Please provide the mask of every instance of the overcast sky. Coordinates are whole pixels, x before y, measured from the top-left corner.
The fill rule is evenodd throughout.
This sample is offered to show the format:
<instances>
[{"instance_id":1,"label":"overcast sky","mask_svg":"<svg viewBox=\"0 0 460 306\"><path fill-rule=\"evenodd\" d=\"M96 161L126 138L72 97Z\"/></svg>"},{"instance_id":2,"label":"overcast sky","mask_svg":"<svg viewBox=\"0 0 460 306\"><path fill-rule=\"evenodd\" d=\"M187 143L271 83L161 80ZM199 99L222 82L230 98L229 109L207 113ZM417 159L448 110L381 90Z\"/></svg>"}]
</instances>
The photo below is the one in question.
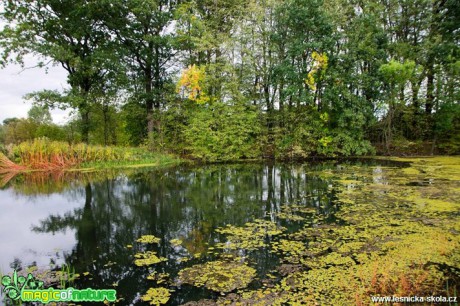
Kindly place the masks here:
<instances>
[{"instance_id":1,"label":"overcast sky","mask_svg":"<svg viewBox=\"0 0 460 306\"><path fill-rule=\"evenodd\" d=\"M27 113L32 105L30 101L26 101L22 98L25 94L46 89L53 90L61 90L67 87L66 81L67 77L66 71L61 67L56 66L54 67L50 66L47 73L44 68L35 68L23 70L22 66L16 65L10 65L3 69L0 68L0 124L4 119L14 117L23 118L27 117ZM68 112L60 110L51 110L54 123L64 123L68 116ZM26 57L25 62L25 67L35 67L39 61L38 59L31 55ZM1 31L6 23L0 19L0 29ZM3 9L3 5L0 1L0 13Z\"/></svg>"},{"instance_id":2,"label":"overcast sky","mask_svg":"<svg viewBox=\"0 0 460 306\"><path fill-rule=\"evenodd\" d=\"M27 101L22 98L25 94L46 89L53 90L62 90L67 87L66 78L66 72L62 67L54 66L50 66L47 72L44 68L38 68L24 69L18 65L10 65L3 69L0 68L0 124L4 119L14 117L23 118L27 117L27 113L31 106L31 101ZM51 110L54 123L63 123L67 120L68 112L60 110ZM40 61L32 56L28 56L26 60L26 67L33 67Z\"/></svg>"}]
</instances>

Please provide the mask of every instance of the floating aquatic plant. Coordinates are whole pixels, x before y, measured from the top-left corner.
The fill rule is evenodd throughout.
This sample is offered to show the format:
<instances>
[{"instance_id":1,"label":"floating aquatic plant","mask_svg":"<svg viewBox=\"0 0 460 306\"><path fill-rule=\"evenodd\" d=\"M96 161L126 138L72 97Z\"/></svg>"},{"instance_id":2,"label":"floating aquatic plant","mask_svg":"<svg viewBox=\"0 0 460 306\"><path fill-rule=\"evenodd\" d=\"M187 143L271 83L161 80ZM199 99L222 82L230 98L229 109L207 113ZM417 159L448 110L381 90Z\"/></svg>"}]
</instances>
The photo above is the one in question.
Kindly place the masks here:
<instances>
[{"instance_id":1,"label":"floating aquatic plant","mask_svg":"<svg viewBox=\"0 0 460 306\"><path fill-rule=\"evenodd\" d=\"M304 242L292 240L282 239L278 242L274 242L272 245L272 252L275 252L281 255L281 258L285 261L292 263L299 263L301 257L305 255L306 251L306 247Z\"/></svg>"},{"instance_id":2,"label":"floating aquatic plant","mask_svg":"<svg viewBox=\"0 0 460 306\"><path fill-rule=\"evenodd\" d=\"M375 167L370 169L355 167L343 167L325 174L340 183L333 185L337 193L337 204L341 207L335 216L341 223L325 223L315 227L308 224L301 228L266 246L279 255L282 262L290 262L290 273L280 273L285 276L270 288L247 290L219 298L218 304L265 305L297 305L302 304L367 305L371 296L420 296L433 295L454 296L457 292L450 283L458 281L460 266L460 224L457 217L460 212L460 158L451 158L416 159L410 168ZM284 208L280 217L293 220L291 216L303 215L291 208ZM245 236L233 227L226 231L230 241ZM423 184L414 184L410 182L423 182Z\"/></svg>"},{"instance_id":3,"label":"floating aquatic plant","mask_svg":"<svg viewBox=\"0 0 460 306\"><path fill-rule=\"evenodd\" d=\"M236 249L253 250L267 246L266 245L265 238L282 234L285 228L277 225L276 223L269 221L258 219L253 222L246 223L244 227L237 227L230 225L216 229L216 232L227 235L227 243L220 243L216 245L217 248L226 249Z\"/></svg>"},{"instance_id":4,"label":"floating aquatic plant","mask_svg":"<svg viewBox=\"0 0 460 306\"><path fill-rule=\"evenodd\" d=\"M253 268L241 263L221 261L213 261L203 264L195 265L189 268L184 269L179 272L179 278L181 282L193 285L199 287L205 287L211 290L219 292L230 292L236 289L245 288L252 281L256 274L256 270Z\"/></svg>"},{"instance_id":5,"label":"floating aquatic plant","mask_svg":"<svg viewBox=\"0 0 460 306\"><path fill-rule=\"evenodd\" d=\"M167 282L169 278L169 274L167 273L158 273L155 271L148 276L147 277L148 280L151 280L156 281L157 284L159 284Z\"/></svg>"},{"instance_id":6,"label":"floating aquatic plant","mask_svg":"<svg viewBox=\"0 0 460 306\"><path fill-rule=\"evenodd\" d=\"M173 245L175 247L182 245L183 241L179 239L174 239L170 240L171 245Z\"/></svg>"},{"instance_id":7,"label":"floating aquatic plant","mask_svg":"<svg viewBox=\"0 0 460 306\"><path fill-rule=\"evenodd\" d=\"M144 235L135 241L142 243L151 244L158 244L161 240L161 239L156 237L153 235Z\"/></svg>"},{"instance_id":8,"label":"floating aquatic plant","mask_svg":"<svg viewBox=\"0 0 460 306\"><path fill-rule=\"evenodd\" d=\"M158 257L156 252L152 251L146 251L148 252L134 254L134 257L137 258L134 262L136 266L147 266L159 263L163 261L166 261L167 259L162 257Z\"/></svg>"},{"instance_id":9,"label":"floating aquatic plant","mask_svg":"<svg viewBox=\"0 0 460 306\"><path fill-rule=\"evenodd\" d=\"M146 294L142 296L142 300L146 302L149 302L150 305L160 305L165 304L169 301L171 294L168 289L161 287L159 288L149 288Z\"/></svg>"}]
</instances>

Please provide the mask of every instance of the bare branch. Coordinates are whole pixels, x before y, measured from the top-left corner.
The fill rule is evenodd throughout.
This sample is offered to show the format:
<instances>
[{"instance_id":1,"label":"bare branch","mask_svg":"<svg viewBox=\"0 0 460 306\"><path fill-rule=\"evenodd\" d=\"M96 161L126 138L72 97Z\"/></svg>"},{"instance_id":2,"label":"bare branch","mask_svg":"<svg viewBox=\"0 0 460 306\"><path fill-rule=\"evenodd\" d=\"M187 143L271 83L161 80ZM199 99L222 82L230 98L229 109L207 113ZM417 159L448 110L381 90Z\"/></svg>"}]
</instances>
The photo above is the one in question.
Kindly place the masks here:
<instances>
[{"instance_id":1,"label":"bare branch","mask_svg":"<svg viewBox=\"0 0 460 306\"><path fill-rule=\"evenodd\" d=\"M20 71L17 73L18 75L24 72L24 71L36 68L40 68L45 67L52 63L53 62L52 58L51 60L49 60L46 64L40 63L34 66L26 67L25 67Z\"/></svg>"}]
</instances>

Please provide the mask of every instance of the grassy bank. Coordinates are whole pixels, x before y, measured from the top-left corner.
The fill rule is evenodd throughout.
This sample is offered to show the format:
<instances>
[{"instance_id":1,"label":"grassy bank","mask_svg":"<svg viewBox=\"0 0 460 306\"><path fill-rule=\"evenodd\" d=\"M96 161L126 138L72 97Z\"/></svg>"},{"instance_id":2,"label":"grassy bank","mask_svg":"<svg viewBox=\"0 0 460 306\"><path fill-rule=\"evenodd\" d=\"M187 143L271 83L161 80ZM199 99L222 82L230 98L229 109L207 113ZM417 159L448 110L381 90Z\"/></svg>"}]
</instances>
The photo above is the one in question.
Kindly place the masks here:
<instances>
[{"instance_id":1,"label":"grassy bank","mask_svg":"<svg viewBox=\"0 0 460 306\"><path fill-rule=\"evenodd\" d=\"M154 153L149 157L143 159L133 160L121 160L107 161L103 162L95 161L83 163L77 168L70 169L76 171L84 171L104 169L117 168L131 168L150 167L167 166L177 164L181 162L180 159L171 155L158 153Z\"/></svg>"},{"instance_id":2,"label":"grassy bank","mask_svg":"<svg viewBox=\"0 0 460 306\"><path fill-rule=\"evenodd\" d=\"M51 141L45 138L39 138L32 141L28 141L8 148L4 153L0 155L0 170L4 172L15 171L33 171L74 170L82 170L131 167L172 165L180 162L178 158L172 155L154 152L142 148L103 146L94 146L81 143L77 144L69 144L65 142Z\"/></svg>"}]
</instances>

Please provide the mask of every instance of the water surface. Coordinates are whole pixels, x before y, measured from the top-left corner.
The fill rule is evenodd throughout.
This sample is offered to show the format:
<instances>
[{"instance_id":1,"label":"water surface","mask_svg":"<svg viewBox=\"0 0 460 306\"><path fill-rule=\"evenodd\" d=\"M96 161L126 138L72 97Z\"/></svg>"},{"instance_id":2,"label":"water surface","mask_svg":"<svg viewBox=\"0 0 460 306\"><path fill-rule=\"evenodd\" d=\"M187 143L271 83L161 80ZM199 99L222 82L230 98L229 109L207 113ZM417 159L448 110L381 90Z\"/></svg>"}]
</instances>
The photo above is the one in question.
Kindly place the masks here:
<instances>
[{"instance_id":1,"label":"water surface","mask_svg":"<svg viewBox=\"0 0 460 306\"><path fill-rule=\"evenodd\" d=\"M276 218L286 205L299 205L312 208L311 227L318 226L322 223L341 222L333 216L340 207L336 202L333 186L336 182L333 177L326 178L318 174L337 170L357 163L328 161L316 164L274 165L252 164L216 165L193 167L180 166L166 169L148 169L117 172L99 172L95 174L47 174L18 176L8 181L0 192L0 248L2 252L0 259L0 271L7 273L13 268L23 270L31 266L58 268L65 263L81 275L73 285L77 288L91 287L96 289L115 288L121 305L144 303L139 299L149 288L159 286L146 278L153 271L170 275L162 285L175 289L168 304L175 305L204 298L217 298L219 294L206 289L177 283L177 274L181 269L217 258L219 254L212 248L217 243L226 240L214 230L227 224L241 226L256 219L272 220L291 232L303 225L299 222ZM277 255L260 248L256 251L240 252L257 271L258 277L249 285L255 288L260 287L265 276L278 265ZM166 261L149 268L134 265L134 254L149 248L157 251ZM367 167L375 180L384 180L378 170L383 161L369 161L366 166L358 162L358 167ZM154 246L146 246L135 242L140 236L149 234L161 238L161 242ZM174 239L181 239L181 246L174 246L169 242Z\"/></svg>"}]
</instances>

